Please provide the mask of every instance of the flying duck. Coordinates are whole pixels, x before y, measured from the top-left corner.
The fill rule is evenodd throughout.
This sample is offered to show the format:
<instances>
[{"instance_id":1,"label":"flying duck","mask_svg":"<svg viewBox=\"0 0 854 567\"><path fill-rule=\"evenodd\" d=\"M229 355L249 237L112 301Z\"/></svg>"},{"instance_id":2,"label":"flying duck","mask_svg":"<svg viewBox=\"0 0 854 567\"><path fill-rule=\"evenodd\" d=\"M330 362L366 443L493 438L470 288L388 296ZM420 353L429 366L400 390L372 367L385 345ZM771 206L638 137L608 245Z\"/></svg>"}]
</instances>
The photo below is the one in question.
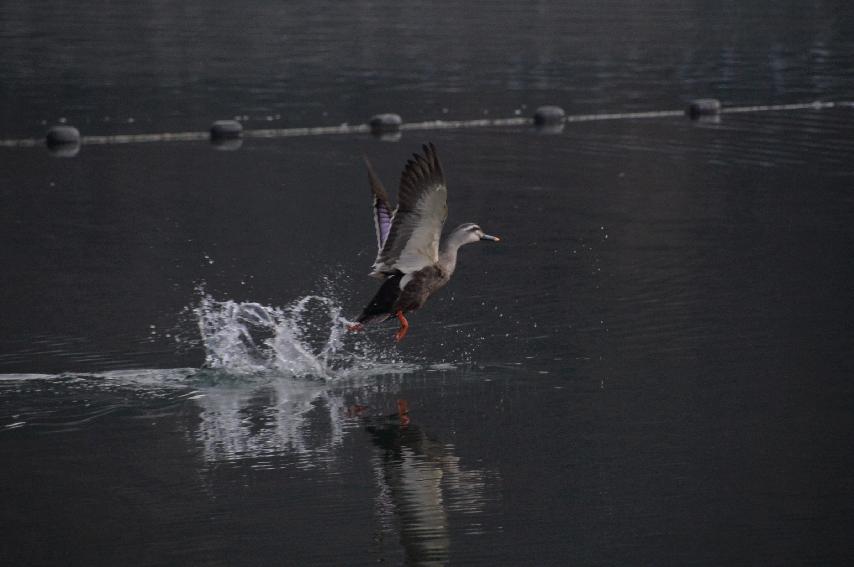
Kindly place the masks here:
<instances>
[{"instance_id":1,"label":"flying duck","mask_svg":"<svg viewBox=\"0 0 854 567\"><path fill-rule=\"evenodd\" d=\"M433 144L423 145L423 155L413 154L413 159L408 160L401 175L397 209L392 209L386 191L367 158L365 158L373 199L373 212L378 248L378 253L370 275L385 282L349 330L356 331L363 329L364 325L384 321L395 316L401 324L394 337L398 343L406 336L409 326L405 313L421 308L430 296L447 284L456 267L458 249L463 245L483 240L498 242L500 238L486 234L476 223L464 223L440 240L442 229L447 216L447 188L442 168Z\"/></svg>"}]
</instances>

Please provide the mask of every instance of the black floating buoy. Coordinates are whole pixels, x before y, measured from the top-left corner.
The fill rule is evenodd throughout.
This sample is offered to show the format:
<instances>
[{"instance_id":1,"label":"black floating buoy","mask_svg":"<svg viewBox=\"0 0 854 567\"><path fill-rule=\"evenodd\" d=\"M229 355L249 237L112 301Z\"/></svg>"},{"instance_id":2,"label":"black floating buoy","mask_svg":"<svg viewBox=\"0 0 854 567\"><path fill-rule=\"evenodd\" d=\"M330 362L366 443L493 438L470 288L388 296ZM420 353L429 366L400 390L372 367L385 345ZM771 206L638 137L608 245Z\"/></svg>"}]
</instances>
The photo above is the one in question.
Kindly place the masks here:
<instances>
[{"instance_id":1,"label":"black floating buoy","mask_svg":"<svg viewBox=\"0 0 854 567\"><path fill-rule=\"evenodd\" d=\"M695 119L704 116L712 116L720 114L721 110L721 102L717 99L707 98L709 99L697 99L692 101L687 108L686 113L690 118Z\"/></svg>"},{"instance_id":2,"label":"black floating buoy","mask_svg":"<svg viewBox=\"0 0 854 567\"><path fill-rule=\"evenodd\" d=\"M46 142L49 147L54 147L64 145L70 145L79 144L81 138L78 129L72 126L62 125L58 125L50 128L47 133L46 138Z\"/></svg>"},{"instance_id":3,"label":"black floating buoy","mask_svg":"<svg viewBox=\"0 0 854 567\"><path fill-rule=\"evenodd\" d=\"M242 137L243 128L240 122L233 120L220 120L215 122L214 122L210 129L210 136L212 141L235 139Z\"/></svg>"},{"instance_id":4,"label":"black floating buoy","mask_svg":"<svg viewBox=\"0 0 854 567\"><path fill-rule=\"evenodd\" d=\"M563 123L565 118L565 113L562 107L550 105L548 106L542 106L537 109L534 115L534 124L539 127L559 125Z\"/></svg>"},{"instance_id":5,"label":"black floating buoy","mask_svg":"<svg viewBox=\"0 0 854 567\"><path fill-rule=\"evenodd\" d=\"M46 135L46 145L51 154L56 157L74 157L80 152L81 137L78 129L72 126L62 125L58 125L50 128Z\"/></svg>"},{"instance_id":6,"label":"black floating buoy","mask_svg":"<svg viewBox=\"0 0 854 567\"><path fill-rule=\"evenodd\" d=\"M378 114L371 117L369 124L372 134L379 136L391 133L399 132L402 123L402 119L400 115L391 113L387 113L383 114Z\"/></svg>"}]
</instances>

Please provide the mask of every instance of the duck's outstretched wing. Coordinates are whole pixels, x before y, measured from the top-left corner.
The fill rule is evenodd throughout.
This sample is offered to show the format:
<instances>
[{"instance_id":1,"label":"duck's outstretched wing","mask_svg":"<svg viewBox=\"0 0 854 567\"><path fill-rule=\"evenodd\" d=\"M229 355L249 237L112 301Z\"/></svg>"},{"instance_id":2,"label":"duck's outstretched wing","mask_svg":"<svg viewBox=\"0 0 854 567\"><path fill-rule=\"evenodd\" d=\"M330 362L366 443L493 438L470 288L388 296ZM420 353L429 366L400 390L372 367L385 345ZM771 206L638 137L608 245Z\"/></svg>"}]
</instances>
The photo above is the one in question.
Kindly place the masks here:
<instances>
[{"instance_id":1,"label":"duck's outstretched wing","mask_svg":"<svg viewBox=\"0 0 854 567\"><path fill-rule=\"evenodd\" d=\"M414 158L408 161L402 173L397 208L393 215L389 233L374 263L372 276L383 277L390 273L401 272L405 274L421 269L438 261L439 242L443 225L447 215L447 189L442 169L434 145L423 146L424 155L414 154Z\"/></svg>"},{"instance_id":2,"label":"duck's outstretched wing","mask_svg":"<svg viewBox=\"0 0 854 567\"><path fill-rule=\"evenodd\" d=\"M375 226L378 250L378 254L381 252L389 234L393 213L387 193L382 183L376 174L370 162L366 156L363 156L368 172L373 198L372 202L373 216Z\"/></svg>"}]
</instances>

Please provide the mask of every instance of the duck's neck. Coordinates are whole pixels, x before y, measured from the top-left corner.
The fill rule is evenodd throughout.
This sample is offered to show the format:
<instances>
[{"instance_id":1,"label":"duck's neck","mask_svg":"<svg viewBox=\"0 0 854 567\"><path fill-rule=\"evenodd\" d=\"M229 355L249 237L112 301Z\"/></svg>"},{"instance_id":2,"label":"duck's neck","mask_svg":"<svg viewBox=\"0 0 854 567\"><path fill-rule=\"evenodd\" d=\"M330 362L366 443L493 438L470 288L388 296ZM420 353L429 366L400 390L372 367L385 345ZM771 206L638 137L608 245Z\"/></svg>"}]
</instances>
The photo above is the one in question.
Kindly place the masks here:
<instances>
[{"instance_id":1,"label":"duck's neck","mask_svg":"<svg viewBox=\"0 0 854 567\"><path fill-rule=\"evenodd\" d=\"M451 233L441 244L439 254L439 263L441 267L446 273L448 277L453 273L456 267L458 251L461 246L466 243L463 239L458 237L457 233Z\"/></svg>"}]
</instances>

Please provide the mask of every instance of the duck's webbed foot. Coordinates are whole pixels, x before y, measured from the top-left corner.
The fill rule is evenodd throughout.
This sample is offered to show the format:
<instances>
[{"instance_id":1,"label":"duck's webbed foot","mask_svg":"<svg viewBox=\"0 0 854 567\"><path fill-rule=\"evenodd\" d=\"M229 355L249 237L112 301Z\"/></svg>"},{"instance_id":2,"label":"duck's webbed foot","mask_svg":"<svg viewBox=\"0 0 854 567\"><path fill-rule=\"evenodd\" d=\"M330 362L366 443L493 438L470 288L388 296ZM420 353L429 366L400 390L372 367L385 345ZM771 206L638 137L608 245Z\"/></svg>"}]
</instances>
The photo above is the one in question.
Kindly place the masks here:
<instances>
[{"instance_id":1,"label":"duck's webbed foot","mask_svg":"<svg viewBox=\"0 0 854 567\"><path fill-rule=\"evenodd\" d=\"M401 342L408 332L409 326L408 322L404 315L403 311L399 311L395 314L401 324L399 329L395 335L395 342Z\"/></svg>"},{"instance_id":2,"label":"duck's webbed foot","mask_svg":"<svg viewBox=\"0 0 854 567\"><path fill-rule=\"evenodd\" d=\"M348 332L360 332L364 330L364 325L361 323L356 323L348 324L347 327Z\"/></svg>"}]
</instances>

